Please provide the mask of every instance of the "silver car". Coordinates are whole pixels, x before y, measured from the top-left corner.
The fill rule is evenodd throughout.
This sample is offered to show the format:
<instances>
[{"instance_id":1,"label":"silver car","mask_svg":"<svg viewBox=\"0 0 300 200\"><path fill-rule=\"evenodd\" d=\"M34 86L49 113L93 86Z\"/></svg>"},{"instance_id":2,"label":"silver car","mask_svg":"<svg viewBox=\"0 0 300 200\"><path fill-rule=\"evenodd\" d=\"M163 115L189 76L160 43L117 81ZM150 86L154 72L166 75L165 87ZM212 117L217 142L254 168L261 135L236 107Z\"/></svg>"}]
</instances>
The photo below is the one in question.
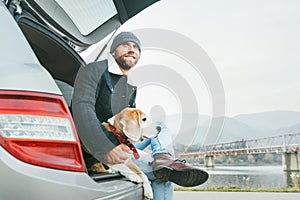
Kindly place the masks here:
<instances>
[{"instance_id":1,"label":"silver car","mask_svg":"<svg viewBox=\"0 0 300 200\"><path fill-rule=\"evenodd\" d=\"M73 0L0 0L0 42L1 46L0 63L0 200L21 200L61 199L65 200L120 199L143 199L142 185L130 182L118 174L89 174L85 166L79 141L69 108L71 103L72 87L77 71L81 65L85 65L85 61L77 53L86 49L91 45L102 39L127 20L143 9L154 3L157 0L91 0L87 1Z\"/></svg>"}]
</instances>

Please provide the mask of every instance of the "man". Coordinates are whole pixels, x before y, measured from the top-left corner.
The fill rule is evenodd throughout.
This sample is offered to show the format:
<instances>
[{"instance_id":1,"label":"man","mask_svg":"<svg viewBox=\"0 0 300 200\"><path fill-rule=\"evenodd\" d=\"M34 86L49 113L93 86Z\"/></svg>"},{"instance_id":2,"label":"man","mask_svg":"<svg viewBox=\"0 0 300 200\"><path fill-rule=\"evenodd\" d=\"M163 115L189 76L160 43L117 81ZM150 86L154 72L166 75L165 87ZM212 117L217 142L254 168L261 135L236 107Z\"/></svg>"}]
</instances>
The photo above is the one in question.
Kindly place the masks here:
<instances>
[{"instance_id":1,"label":"man","mask_svg":"<svg viewBox=\"0 0 300 200\"><path fill-rule=\"evenodd\" d=\"M80 139L85 150L84 155L87 167L98 161L105 163L117 164L122 163L128 158L128 153L132 153L129 147L119 144L114 135L103 128L101 123L118 113L125 107L135 107L136 87L127 83L127 72L136 65L140 57L141 49L141 43L137 37L131 32L120 32L113 40L110 50L110 57L106 60L92 63L79 69L74 86L74 92L72 102L72 110L74 119ZM172 158L171 153L166 147L162 146L163 141L159 141L159 137L152 140L148 140L138 147L141 149L151 143L153 154L153 158L142 155L140 159L134 161L143 170L152 182L152 186L154 198L173 199L173 185L170 181L183 186L192 186L201 184L207 180L208 174L202 170L188 166L182 161ZM169 135L165 126L161 124L159 135ZM149 163L152 163L150 167Z\"/></svg>"}]
</instances>

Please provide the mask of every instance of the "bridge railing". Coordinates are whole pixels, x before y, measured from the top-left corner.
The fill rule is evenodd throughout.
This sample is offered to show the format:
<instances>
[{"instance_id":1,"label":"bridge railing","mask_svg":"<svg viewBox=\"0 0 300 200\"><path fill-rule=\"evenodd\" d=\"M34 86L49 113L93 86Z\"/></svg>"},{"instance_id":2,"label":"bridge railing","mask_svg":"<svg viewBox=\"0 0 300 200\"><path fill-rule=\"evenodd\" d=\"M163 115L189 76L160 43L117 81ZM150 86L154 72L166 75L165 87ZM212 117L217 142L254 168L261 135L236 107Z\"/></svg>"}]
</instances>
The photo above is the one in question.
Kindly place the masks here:
<instances>
[{"instance_id":1,"label":"bridge railing","mask_svg":"<svg viewBox=\"0 0 300 200\"><path fill-rule=\"evenodd\" d=\"M300 151L300 133L295 133L293 134L288 134L276 136L260 138L256 139L244 140L232 142L216 144L211 144L203 146L199 153L202 154L239 154L245 154L262 153L281 152Z\"/></svg>"}]
</instances>

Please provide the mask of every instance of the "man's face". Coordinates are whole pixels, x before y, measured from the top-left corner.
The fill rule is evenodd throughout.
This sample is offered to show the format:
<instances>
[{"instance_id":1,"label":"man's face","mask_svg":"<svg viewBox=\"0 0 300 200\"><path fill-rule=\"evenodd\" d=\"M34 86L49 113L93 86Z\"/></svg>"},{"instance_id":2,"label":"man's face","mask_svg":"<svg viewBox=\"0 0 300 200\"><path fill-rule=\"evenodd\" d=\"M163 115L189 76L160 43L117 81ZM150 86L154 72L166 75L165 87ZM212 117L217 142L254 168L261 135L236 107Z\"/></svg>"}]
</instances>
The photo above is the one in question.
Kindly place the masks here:
<instances>
[{"instance_id":1,"label":"man's face","mask_svg":"<svg viewBox=\"0 0 300 200\"><path fill-rule=\"evenodd\" d=\"M127 42L118 46L112 54L116 61L122 69L127 70L128 70L135 66L137 63L139 59L140 55L140 51L137 45L133 42Z\"/></svg>"}]
</instances>

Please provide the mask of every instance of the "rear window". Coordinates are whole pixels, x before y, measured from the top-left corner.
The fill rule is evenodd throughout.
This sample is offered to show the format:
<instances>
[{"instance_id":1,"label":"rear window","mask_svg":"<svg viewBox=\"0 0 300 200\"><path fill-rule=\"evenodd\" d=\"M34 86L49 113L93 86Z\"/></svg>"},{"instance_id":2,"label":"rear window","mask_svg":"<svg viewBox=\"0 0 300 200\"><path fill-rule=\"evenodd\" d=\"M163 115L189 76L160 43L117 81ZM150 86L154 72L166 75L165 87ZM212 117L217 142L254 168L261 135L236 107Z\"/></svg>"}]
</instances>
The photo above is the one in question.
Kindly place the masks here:
<instances>
[{"instance_id":1,"label":"rear window","mask_svg":"<svg viewBox=\"0 0 300 200\"><path fill-rule=\"evenodd\" d=\"M71 4L69 1L61 0L56 0L56 1L66 12L78 29L82 35L86 35L85 36L89 34L115 15L117 14L117 10L112 0L102 0L100 4L98 0L89 0L88 3L86 1L78 0L73 0ZM90 19L88 20L85 19Z\"/></svg>"}]
</instances>

